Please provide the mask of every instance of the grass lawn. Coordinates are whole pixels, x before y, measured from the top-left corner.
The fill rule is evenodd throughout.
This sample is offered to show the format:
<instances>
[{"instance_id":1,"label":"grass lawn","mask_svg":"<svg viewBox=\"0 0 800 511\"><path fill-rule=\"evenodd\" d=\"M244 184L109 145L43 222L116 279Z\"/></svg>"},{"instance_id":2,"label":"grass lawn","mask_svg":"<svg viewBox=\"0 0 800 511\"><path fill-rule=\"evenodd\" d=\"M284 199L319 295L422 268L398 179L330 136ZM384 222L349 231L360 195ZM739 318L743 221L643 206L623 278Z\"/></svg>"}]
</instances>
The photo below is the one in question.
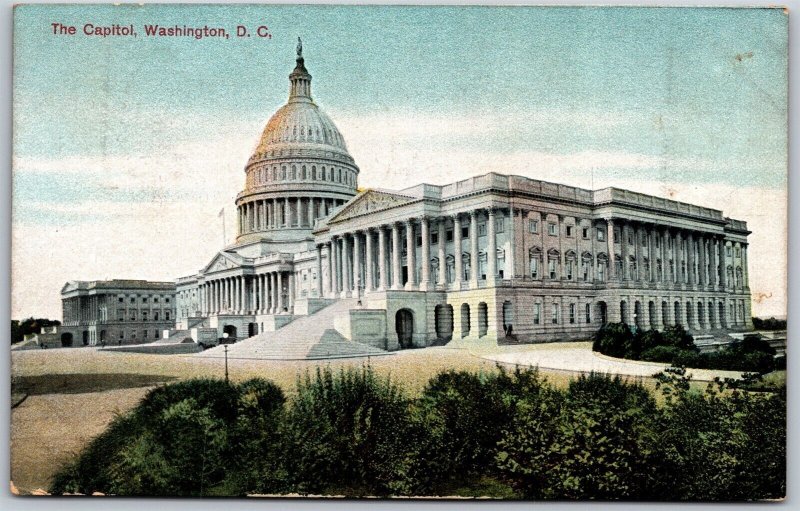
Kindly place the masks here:
<instances>
[{"instance_id":1,"label":"grass lawn","mask_svg":"<svg viewBox=\"0 0 800 511\"><path fill-rule=\"evenodd\" d=\"M186 356L107 352L81 348L23 351L12 352L12 395L27 397L12 409L11 448L11 477L16 487L24 494L38 488L47 488L53 475L62 464L76 454L94 437L103 431L115 414L124 413L134 407L151 387L165 383L197 377L224 377L224 359ZM559 345L536 345L492 347L466 346L462 349L436 348L402 351L393 355L370 358L369 363L377 373L390 375L393 380L401 382L407 391L415 394L421 391L429 379L440 370L496 371L496 363L477 357L491 352L524 351L547 349L559 349ZM333 368L366 364L366 359L345 359L326 361L277 361L229 359L229 375L234 382L256 377L270 379L283 388L288 397L294 395L297 377L321 365L328 365ZM565 386L575 375L568 372L543 370L542 374L555 386ZM653 380L643 379L644 384L653 389Z\"/></svg>"}]
</instances>

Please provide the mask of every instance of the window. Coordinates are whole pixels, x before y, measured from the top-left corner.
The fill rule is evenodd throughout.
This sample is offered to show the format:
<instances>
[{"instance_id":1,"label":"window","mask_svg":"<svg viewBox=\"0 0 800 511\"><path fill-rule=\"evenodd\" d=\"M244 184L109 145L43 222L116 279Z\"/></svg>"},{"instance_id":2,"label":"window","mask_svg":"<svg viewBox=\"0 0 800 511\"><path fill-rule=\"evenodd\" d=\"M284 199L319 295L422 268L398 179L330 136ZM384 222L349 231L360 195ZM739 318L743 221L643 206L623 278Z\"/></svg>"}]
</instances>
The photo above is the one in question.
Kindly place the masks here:
<instances>
[{"instance_id":1,"label":"window","mask_svg":"<svg viewBox=\"0 0 800 511\"><path fill-rule=\"evenodd\" d=\"M469 226L462 226L461 231L462 229L462 239L468 238L469 236Z\"/></svg>"},{"instance_id":2,"label":"window","mask_svg":"<svg viewBox=\"0 0 800 511\"><path fill-rule=\"evenodd\" d=\"M597 267L597 279L602 282L605 281L605 263L603 262L598 262Z\"/></svg>"},{"instance_id":3,"label":"window","mask_svg":"<svg viewBox=\"0 0 800 511\"><path fill-rule=\"evenodd\" d=\"M591 324L591 307L589 303L585 304L585 323L589 324L590 322Z\"/></svg>"},{"instance_id":4,"label":"window","mask_svg":"<svg viewBox=\"0 0 800 511\"><path fill-rule=\"evenodd\" d=\"M582 262L582 271L583 281L585 282L589 280L588 278L589 274L589 267L590 261L584 260Z\"/></svg>"},{"instance_id":5,"label":"window","mask_svg":"<svg viewBox=\"0 0 800 511\"><path fill-rule=\"evenodd\" d=\"M478 224L478 235L481 236L486 236L486 223L484 222L482 222Z\"/></svg>"},{"instance_id":6,"label":"window","mask_svg":"<svg viewBox=\"0 0 800 511\"><path fill-rule=\"evenodd\" d=\"M568 225L569 226L565 226L565 233L567 237L572 237L572 233L573 227Z\"/></svg>"},{"instance_id":7,"label":"window","mask_svg":"<svg viewBox=\"0 0 800 511\"><path fill-rule=\"evenodd\" d=\"M136 302L136 298L135 297L131 297L130 299L130 303L134 303Z\"/></svg>"},{"instance_id":8,"label":"window","mask_svg":"<svg viewBox=\"0 0 800 511\"><path fill-rule=\"evenodd\" d=\"M557 224L552 222L548 224L548 234L554 236L558 234Z\"/></svg>"},{"instance_id":9,"label":"window","mask_svg":"<svg viewBox=\"0 0 800 511\"><path fill-rule=\"evenodd\" d=\"M537 303L534 304L533 317L533 321L535 325L536 325L540 324L541 312L541 304Z\"/></svg>"},{"instance_id":10,"label":"window","mask_svg":"<svg viewBox=\"0 0 800 511\"><path fill-rule=\"evenodd\" d=\"M551 315L552 323L554 324L558 324L558 304L559 303L555 302L552 304Z\"/></svg>"},{"instance_id":11,"label":"window","mask_svg":"<svg viewBox=\"0 0 800 511\"><path fill-rule=\"evenodd\" d=\"M532 233L538 233L539 225L539 224L538 220L531 220L533 219L529 220L529 232Z\"/></svg>"},{"instance_id":12,"label":"window","mask_svg":"<svg viewBox=\"0 0 800 511\"><path fill-rule=\"evenodd\" d=\"M589 228L583 228L582 231L582 237L584 240L588 240L589 238Z\"/></svg>"},{"instance_id":13,"label":"window","mask_svg":"<svg viewBox=\"0 0 800 511\"><path fill-rule=\"evenodd\" d=\"M125 310L123 309L118 309L118 315L117 313L118 319L118 321L122 322L123 320L124 322L125 314Z\"/></svg>"},{"instance_id":14,"label":"window","mask_svg":"<svg viewBox=\"0 0 800 511\"><path fill-rule=\"evenodd\" d=\"M605 239L605 232L603 228L597 228L597 240L600 241L604 241Z\"/></svg>"},{"instance_id":15,"label":"window","mask_svg":"<svg viewBox=\"0 0 800 511\"><path fill-rule=\"evenodd\" d=\"M531 257L530 262L530 270L531 278L536 279L540 278L539 277L539 258L537 257Z\"/></svg>"},{"instance_id":16,"label":"window","mask_svg":"<svg viewBox=\"0 0 800 511\"><path fill-rule=\"evenodd\" d=\"M569 323L574 325L575 321L575 310L576 308L574 303L569 304Z\"/></svg>"},{"instance_id":17,"label":"window","mask_svg":"<svg viewBox=\"0 0 800 511\"><path fill-rule=\"evenodd\" d=\"M726 256L731 257L732 255L732 248L730 246L726 246Z\"/></svg>"},{"instance_id":18,"label":"window","mask_svg":"<svg viewBox=\"0 0 800 511\"><path fill-rule=\"evenodd\" d=\"M446 242L452 242L454 238L452 237L454 236L452 228L446 230Z\"/></svg>"},{"instance_id":19,"label":"window","mask_svg":"<svg viewBox=\"0 0 800 511\"><path fill-rule=\"evenodd\" d=\"M416 238L416 246L422 246L422 237L421 235L417 235Z\"/></svg>"},{"instance_id":20,"label":"window","mask_svg":"<svg viewBox=\"0 0 800 511\"><path fill-rule=\"evenodd\" d=\"M735 250L735 257L740 257L741 252L739 247L738 246Z\"/></svg>"},{"instance_id":21,"label":"window","mask_svg":"<svg viewBox=\"0 0 800 511\"><path fill-rule=\"evenodd\" d=\"M572 280L573 276L573 271L574 261L570 260L566 260L566 276L567 280Z\"/></svg>"},{"instance_id":22,"label":"window","mask_svg":"<svg viewBox=\"0 0 800 511\"><path fill-rule=\"evenodd\" d=\"M634 241L632 233L628 232L627 239L628 245L634 245Z\"/></svg>"},{"instance_id":23,"label":"window","mask_svg":"<svg viewBox=\"0 0 800 511\"><path fill-rule=\"evenodd\" d=\"M614 229L613 236L614 234L614 243L619 243L620 234L619 231L620 230Z\"/></svg>"},{"instance_id":24,"label":"window","mask_svg":"<svg viewBox=\"0 0 800 511\"><path fill-rule=\"evenodd\" d=\"M143 297L142 299L142 303L146 303L148 302L148 298L147 297Z\"/></svg>"},{"instance_id":25,"label":"window","mask_svg":"<svg viewBox=\"0 0 800 511\"><path fill-rule=\"evenodd\" d=\"M556 274L557 267L556 260L552 259L551 258L548 262L548 266L549 278L552 279L556 279L557 277L557 272Z\"/></svg>"},{"instance_id":26,"label":"window","mask_svg":"<svg viewBox=\"0 0 800 511\"><path fill-rule=\"evenodd\" d=\"M154 297L154 300L153 298L154 303L158 303L159 302L159 298L158 297Z\"/></svg>"},{"instance_id":27,"label":"window","mask_svg":"<svg viewBox=\"0 0 800 511\"><path fill-rule=\"evenodd\" d=\"M503 233L504 231L504 218L505 217L501 216L495 219L495 225L497 234L498 233Z\"/></svg>"},{"instance_id":28,"label":"window","mask_svg":"<svg viewBox=\"0 0 800 511\"><path fill-rule=\"evenodd\" d=\"M118 300L118 302L123 303L124 300L123 297L119 297Z\"/></svg>"},{"instance_id":29,"label":"window","mask_svg":"<svg viewBox=\"0 0 800 511\"><path fill-rule=\"evenodd\" d=\"M438 233L438 229L437 231L433 231L431 234L431 244L438 244L438 240L439 236Z\"/></svg>"},{"instance_id":30,"label":"window","mask_svg":"<svg viewBox=\"0 0 800 511\"><path fill-rule=\"evenodd\" d=\"M166 303L170 303L170 298L168 297L165 299Z\"/></svg>"},{"instance_id":31,"label":"window","mask_svg":"<svg viewBox=\"0 0 800 511\"><path fill-rule=\"evenodd\" d=\"M165 311L165 320L170 320L170 311Z\"/></svg>"}]
</instances>

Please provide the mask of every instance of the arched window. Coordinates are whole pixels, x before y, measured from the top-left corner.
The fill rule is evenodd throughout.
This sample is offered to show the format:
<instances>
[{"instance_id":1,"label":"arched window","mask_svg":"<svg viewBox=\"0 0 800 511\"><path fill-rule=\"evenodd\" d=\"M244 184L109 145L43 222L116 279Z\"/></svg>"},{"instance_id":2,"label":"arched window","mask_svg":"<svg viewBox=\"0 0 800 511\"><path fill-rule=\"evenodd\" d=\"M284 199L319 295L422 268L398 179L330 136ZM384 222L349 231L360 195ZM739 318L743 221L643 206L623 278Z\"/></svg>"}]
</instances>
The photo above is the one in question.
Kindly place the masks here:
<instances>
[{"instance_id":1,"label":"arched window","mask_svg":"<svg viewBox=\"0 0 800 511\"><path fill-rule=\"evenodd\" d=\"M316 166L312 166L311 169L311 180L317 180L317 177Z\"/></svg>"}]
</instances>

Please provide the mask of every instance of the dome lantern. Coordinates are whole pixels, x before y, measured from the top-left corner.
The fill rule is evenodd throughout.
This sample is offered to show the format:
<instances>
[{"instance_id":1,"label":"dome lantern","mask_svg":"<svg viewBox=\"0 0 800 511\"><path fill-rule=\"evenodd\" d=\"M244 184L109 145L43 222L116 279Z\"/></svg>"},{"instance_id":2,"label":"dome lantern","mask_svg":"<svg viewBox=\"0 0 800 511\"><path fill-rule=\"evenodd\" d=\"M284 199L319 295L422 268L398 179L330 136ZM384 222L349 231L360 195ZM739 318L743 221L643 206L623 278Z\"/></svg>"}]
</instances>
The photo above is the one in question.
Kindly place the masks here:
<instances>
[{"instance_id":1,"label":"dome lantern","mask_svg":"<svg viewBox=\"0 0 800 511\"><path fill-rule=\"evenodd\" d=\"M291 85L290 90L289 102L312 102L311 95L311 87L310 87L312 76L309 74L304 65L304 59L302 53L302 40L298 37L296 64L295 68L289 76Z\"/></svg>"}]
</instances>

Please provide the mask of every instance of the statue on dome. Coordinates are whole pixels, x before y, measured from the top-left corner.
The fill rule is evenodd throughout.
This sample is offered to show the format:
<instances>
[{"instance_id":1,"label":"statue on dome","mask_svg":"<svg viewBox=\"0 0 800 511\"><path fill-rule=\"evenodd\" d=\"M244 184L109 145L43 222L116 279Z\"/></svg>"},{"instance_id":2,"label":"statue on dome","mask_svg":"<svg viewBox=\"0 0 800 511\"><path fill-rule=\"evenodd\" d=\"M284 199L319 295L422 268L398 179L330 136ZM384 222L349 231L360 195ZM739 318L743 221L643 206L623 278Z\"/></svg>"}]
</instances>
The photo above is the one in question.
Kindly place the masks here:
<instances>
[{"instance_id":1,"label":"statue on dome","mask_svg":"<svg viewBox=\"0 0 800 511\"><path fill-rule=\"evenodd\" d=\"M296 49L297 54L298 58L302 58L302 42L300 37L298 35L298 41Z\"/></svg>"}]
</instances>

